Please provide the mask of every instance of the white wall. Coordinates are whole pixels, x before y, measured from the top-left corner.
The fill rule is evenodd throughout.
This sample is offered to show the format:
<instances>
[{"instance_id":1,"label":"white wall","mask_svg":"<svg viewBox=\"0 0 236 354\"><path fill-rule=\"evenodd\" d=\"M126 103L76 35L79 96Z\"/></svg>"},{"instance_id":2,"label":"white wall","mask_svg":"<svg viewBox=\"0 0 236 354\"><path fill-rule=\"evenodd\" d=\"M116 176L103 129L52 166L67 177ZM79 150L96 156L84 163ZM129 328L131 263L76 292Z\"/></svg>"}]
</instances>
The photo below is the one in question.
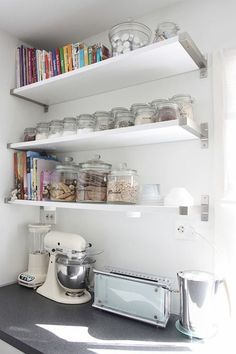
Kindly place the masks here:
<instances>
[{"instance_id":1,"label":"white wall","mask_svg":"<svg viewBox=\"0 0 236 354\"><path fill-rule=\"evenodd\" d=\"M13 186L13 152L6 149L7 142L17 141L22 134L24 127L33 125L44 118L43 114L41 109L34 105L23 101L9 95L9 90L15 86L15 50L18 44L17 40L6 34L0 31L1 54L0 57L0 115L1 119L0 136L0 159L1 163L0 174L0 226L1 230L0 235L0 284L3 284L15 281L19 272L25 270L27 259L26 254L26 250L28 246L27 238L26 223L38 221L38 210L31 208L22 208L15 206L4 204L4 197L8 196L10 190Z\"/></svg>"}]
</instances>

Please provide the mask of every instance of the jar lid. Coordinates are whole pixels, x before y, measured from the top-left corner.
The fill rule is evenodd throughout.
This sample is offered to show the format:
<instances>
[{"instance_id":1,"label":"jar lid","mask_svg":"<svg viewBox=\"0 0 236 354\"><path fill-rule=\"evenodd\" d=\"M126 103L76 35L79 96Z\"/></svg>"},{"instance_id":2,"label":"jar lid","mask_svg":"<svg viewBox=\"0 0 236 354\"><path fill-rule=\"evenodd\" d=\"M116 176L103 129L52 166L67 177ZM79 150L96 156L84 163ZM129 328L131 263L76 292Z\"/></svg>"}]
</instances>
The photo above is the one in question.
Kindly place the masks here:
<instances>
[{"instance_id":1,"label":"jar lid","mask_svg":"<svg viewBox=\"0 0 236 354\"><path fill-rule=\"evenodd\" d=\"M110 171L112 165L101 160L100 161L101 156L98 154L99 155L95 155L94 159L89 160L83 163L80 163L79 166L82 169L86 169L101 170L105 170Z\"/></svg>"},{"instance_id":2,"label":"jar lid","mask_svg":"<svg viewBox=\"0 0 236 354\"><path fill-rule=\"evenodd\" d=\"M75 172L76 170L76 165L73 164L73 158L68 156L66 157L65 157L63 162L65 162L61 164L56 166L56 170L72 170L70 171Z\"/></svg>"},{"instance_id":3,"label":"jar lid","mask_svg":"<svg viewBox=\"0 0 236 354\"><path fill-rule=\"evenodd\" d=\"M164 28L166 30L172 30L179 31L180 29L179 25L176 24L176 23L169 21L165 22L163 22L159 23L156 31L157 31Z\"/></svg>"},{"instance_id":4,"label":"jar lid","mask_svg":"<svg viewBox=\"0 0 236 354\"><path fill-rule=\"evenodd\" d=\"M172 108L176 110L180 109L179 108L178 104L174 102L169 101L169 102L164 103L160 103L158 106L159 109L168 108Z\"/></svg>"},{"instance_id":5,"label":"jar lid","mask_svg":"<svg viewBox=\"0 0 236 354\"><path fill-rule=\"evenodd\" d=\"M50 122L50 126L63 126L63 121L59 120L53 120Z\"/></svg>"},{"instance_id":6,"label":"jar lid","mask_svg":"<svg viewBox=\"0 0 236 354\"><path fill-rule=\"evenodd\" d=\"M29 224L28 227L29 231L32 232L38 231L47 232L51 230L51 225L47 224L35 223L37 224Z\"/></svg>"},{"instance_id":7,"label":"jar lid","mask_svg":"<svg viewBox=\"0 0 236 354\"><path fill-rule=\"evenodd\" d=\"M97 111L93 114L96 118L99 117L104 116L108 117L112 117L111 116L110 112L104 111Z\"/></svg>"},{"instance_id":8,"label":"jar lid","mask_svg":"<svg viewBox=\"0 0 236 354\"><path fill-rule=\"evenodd\" d=\"M90 120L95 121L95 117L93 115L89 114L82 114L78 116L77 115L77 119L78 121L83 120Z\"/></svg>"},{"instance_id":9,"label":"jar lid","mask_svg":"<svg viewBox=\"0 0 236 354\"><path fill-rule=\"evenodd\" d=\"M119 169L113 170L110 172L110 175L115 176L115 175L118 176L124 176L129 175L127 176L133 175L137 175L137 170L129 169L128 170L127 165L126 163L122 163L119 165Z\"/></svg>"},{"instance_id":10,"label":"jar lid","mask_svg":"<svg viewBox=\"0 0 236 354\"><path fill-rule=\"evenodd\" d=\"M36 130L36 128L32 127L27 127L29 128L25 128L24 131L25 132L35 132Z\"/></svg>"},{"instance_id":11,"label":"jar lid","mask_svg":"<svg viewBox=\"0 0 236 354\"><path fill-rule=\"evenodd\" d=\"M140 107L136 109L135 114L145 113L149 113L154 114L155 112L155 108L148 106L146 107Z\"/></svg>"},{"instance_id":12,"label":"jar lid","mask_svg":"<svg viewBox=\"0 0 236 354\"><path fill-rule=\"evenodd\" d=\"M118 112L130 112L130 110L124 107L115 107L111 109L111 113L114 117Z\"/></svg>"},{"instance_id":13,"label":"jar lid","mask_svg":"<svg viewBox=\"0 0 236 354\"><path fill-rule=\"evenodd\" d=\"M190 103L194 103L194 98L190 97L192 96L188 94L176 94L178 95L174 95L171 99L171 100L176 101L184 101Z\"/></svg>"},{"instance_id":14,"label":"jar lid","mask_svg":"<svg viewBox=\"0 0 236 354\"><path fill-rule=\"evenodd\" d=\"M134 114L132 112L128 111L122 111L124 112L119 111L121 112L117 112L115 116L117 118L115 119L130 118L132 120L134 120Z\"/></svg>"},{"instance_id":15,"label":"jar lid","mask_svg":"<svg viewBox=\"0 0 236 354\"><path fill-rule=\"evenodd\" d=\"M45 128L49 127L49 124L51 123L45 122L39 122L41 123L37 123L37 127L47 127Z\"/></svg>"},{"instance_id":16,"label":"jar lid","mask_svg":"<svg viewBox=\"0 0 236 354\"><path fill-rule=\"evenodd\" d=\"M156 106L160 104L160 103L164 103L169 102L169 99L156 99L150 102L151 107L152 106Z\"/></svg>"},{"instance_id":17,"label":"jar lid","mask_svg":"<svg viewBox=\"0 0 236 354\"><path fill-rule=\"evenodd\" d=\"M64 123L76 123L76 118L74 117L65 117L63 120Z\"/></svg>"}]
</instances>

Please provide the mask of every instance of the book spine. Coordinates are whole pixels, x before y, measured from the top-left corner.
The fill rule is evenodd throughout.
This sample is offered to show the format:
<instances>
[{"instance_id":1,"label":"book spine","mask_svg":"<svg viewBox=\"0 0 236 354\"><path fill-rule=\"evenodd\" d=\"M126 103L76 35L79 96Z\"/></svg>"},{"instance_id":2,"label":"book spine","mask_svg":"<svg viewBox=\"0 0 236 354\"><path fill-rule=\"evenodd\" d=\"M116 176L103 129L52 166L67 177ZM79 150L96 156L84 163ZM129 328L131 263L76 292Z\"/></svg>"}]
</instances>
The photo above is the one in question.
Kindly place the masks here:
<instances>
[{"instance_id":1,"label":"book spine","mask_svg":"<svg viewBox=\"0 0 236 354\"><path fill-rule=\"evenodd\" d=\"M80 68L84 66L84 45L82 44L80 44L79 49L79 66Z\"/></svg>"},{"instance_id":2,"label":"book spine","mask_svg":"<svg viewBox=\"0 0 236 354\"><path fill-rule=\"evenodd\" d=\"M57 74L60 75L62 73L61 68L60 57L60 53L59 48L56 48L56 60Z\"/></svg>"},{"instance_id":3,"label":"book spine","mask_svg":"<svg viewBox=\"0 0 236 354\"><path fill-rule=\"evenodd\" d=\"M100 62L102 59L101 46L98 45L96 49L96 62Z\"/></svg>"},{"instance_id":4,"label":"book spine","mask_svg":"<svg viewBox=\"0 0 236 354\"><path fill-rule=\"evenodd\" d=\"M23 165L22 152L17 152L17 178L18 176L17 182L18 188L17 188L19 192L19 198L17 199L24 199L24 190L23 173Z\"/></svg>"},{"instance_id":5,"label":"book spine","mask_svg":"<svg viewBox=\"0 0 236 354\"><path fill-rule=\"evenodd\" d=\"M56 57L56 51L54 48L52 51L52 55L53 69L53 75L56 76L57 76L57 72Z\"/></svg>"},{"instance_id":6,"label":"book spine","mask_svg":"<svg viewBox=\"0 0 236 354\"><path fill-rule=\"evenodd\" d=\"M37 72L36 57L36 49L34 48L32 48L32 81L33 83L37 82Z\"/></svg>"},{"instance_id":7,"label":"book spine","mask_svg":"<svg viewBox=\"0 0 236 354\"><path fill-rule=\"evenodd\" d=\"M53 62L52 55L52 51L49 51L48 56L49 54L49 76L51 77L55 76L53 74Z\"/></svg>"},{"instance_id":8,"label":"book spine","mask_svg":"<svg viewBox=\"0 0 236 354\"><path fill-rule=\"evenodd\" d=\"M60 61L61 69L61 73L65 73L65 69L64 58L64 52L62 46L60 49L59 47Z\"/></svg>"},{"instance_id":9,"label":"book spine","mask_svg":"<svg viewBox=\"0 0 236 354\"><path fill-rule=\"evenodd\" d=\"M33 162L32 175L32 200L36 201L37 199L37 183L36 185L37 181L37 158L33 158Z\"/></svg>"},{"instance_id":10,"label":"book spine","mask_svg":"<svg viewBox=\"0 0 236 354\"><path fill-rule=\"evenodd\" d=\"M45 64L46 78L47 79L50 77L49 72L49 57L48 53L45 53Z\"/></svg>"},{"instance_id":11,"label":"book spine","mask_svg":"<svg viewBox=\"0 0 236 354\"><path fill-rule=\"evenodd\" d=\"M18 89L21 85L20 74L20 49L19 46L16 50L16 86Z\"/></svg>"},{"instance_id":12,"label":"book spine","mask_svg":"<svg viewBox=\"0 0 236 354\"><path fill-rule=\"evenodd\" d=\"M42 80L45 80L46 78L46 74L45 59L46 52L44 49L42 52Z\"/></svg>"},{"instance_id":13,"label":"book spine","mask_svg":"<svg viewBox=\"0 0 236 354\"><path fill-rule=\"evenodd\" d=\"M26 200L28 199L28 192L27 175L27 161L26 152L22 152L22 156L23 172L23 199Z\"/></svg>"},{"instance_id":14,"label":"book spine","mask_svg":"<svg viewBox=\"0 0 236 354\"><path fill-rule=\"evenodd\" d=\"M92 48L92 63L96 63L96 57L97 45L93 45Z\"/></svg>"},{"instance_id":15,"label":"book spine","mask_svg":"<svg viewBox=\"0 0 236 354\"><path fill-rule=\"evenodd\" d=\"M93 63L93 61L92 50L93 50L91 46L89 46L88 49L88 63L89 65Z\"/></svg>"},{"instance_id":16,"label":"book spine","mask_svg":"<svg viewBox=\"0 0 236 354\"><path fill-rule=\"evenodd\" d=\"M23 47L23 84L24 86L27 85L26 72L26 48Z\"/></svg>"},{"instance_id":17,"label":"book spine","mask_svg":"<svg viewBox=\"0 0 236 354\"><path fill-rule=\"evenodd\" d=\"M24 84L24 80L23 67L23 46L21 46L20 49L20 78L21 86L25 85Z\"/></svg>"},{"instance_id":18,"label":"book spine","mask_svg":"<svg viewBox=\"0 0 236 354\"><path fill-rule=\"evenodd\" d=\"M67 47L68 57L68 71L72 71L73 69L72 54L72 46L70 43Z\"/></svg>"},{"instance_id":19,"label":"book spine","mask_svg":"<svg viewBox=\"0 0 236 354\"><path fill-rule=\"evenodd\" d=\"M65 72L68 72L68 50L67 46L65 46L63 47L64 57L64 62Z\"/></svg>"},{"instance_id":20,"label":"book spine","mask_svg":"<svg viewBox=\"0 0 236 354\"><path fill-rule=\"evenodd\" d=\"M88 47L86 46L84 46L84 64L85 66L88 65Z\"/></svg>"},{"instance_id":21,"label":"book spine","mask_svg":"<svg viewBox=\"0 0 236 354\"><path fill-rule=\"evenodd\" d=\"M13 169L14 173L14 189L18 189L18 167L17 156L17 152L14 152L14 158L13 163L14 171Z\"/></svg>"}]
</instances>

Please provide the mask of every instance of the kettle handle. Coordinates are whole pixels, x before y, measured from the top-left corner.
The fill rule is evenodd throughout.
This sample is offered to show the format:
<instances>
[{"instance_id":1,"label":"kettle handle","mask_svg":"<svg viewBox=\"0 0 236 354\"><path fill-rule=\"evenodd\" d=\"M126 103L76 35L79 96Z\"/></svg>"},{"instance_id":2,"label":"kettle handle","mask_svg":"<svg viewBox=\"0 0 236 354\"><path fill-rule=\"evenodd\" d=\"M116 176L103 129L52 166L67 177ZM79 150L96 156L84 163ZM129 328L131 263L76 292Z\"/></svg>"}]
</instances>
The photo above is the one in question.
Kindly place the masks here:
<instances>
[{"instance_id":1,"label":"kettle handle","mask_svg":"<svg viewBox=\"0 0 236 354\"><path fill-rule=\"evenodd\" d=\"M231 311L232 307L231 304L231 300L230 293L227 281L225 280L227 279L221 279L220 282L220 284L223 284L225 291L225 293L227 298L229 313L230 318L231 316Z\"/></svg>"}]
</instances>

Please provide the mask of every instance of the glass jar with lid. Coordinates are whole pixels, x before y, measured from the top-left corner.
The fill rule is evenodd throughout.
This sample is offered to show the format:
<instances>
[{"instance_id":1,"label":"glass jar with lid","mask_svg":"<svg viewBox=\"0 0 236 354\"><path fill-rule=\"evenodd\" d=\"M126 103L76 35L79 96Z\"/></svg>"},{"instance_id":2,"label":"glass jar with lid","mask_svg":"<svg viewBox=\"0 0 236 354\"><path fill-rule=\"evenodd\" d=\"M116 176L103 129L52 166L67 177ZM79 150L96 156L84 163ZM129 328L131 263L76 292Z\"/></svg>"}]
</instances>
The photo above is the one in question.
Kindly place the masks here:
<instances>
[{"instance_id":1,"label":"glass jar with lid","mask_svg":"<svg viewBox=\"0 0 236 354\"><path fill-rule=\"evenodd\" d=\"M95 126L96 120L94 116L89 114L82 114L77 117L77 134L86 133L87 133L91 132L95 130Z\"/></svg>"},{"instance_id":2,"label":"glass jar with lid","mask_svg":"<svg viewBox=\"0 0 236 354\"><path fill-rule=\"evenodd\" d=\"M124 107L115 107L111 109L111 115L115 118L117 113L120 112L130 112L130 110Z\"/></svg>"},{"instance_id":3,"label":"glass jar with lid","mask_svg":"<svg viewBox=\"0 0 236 354\"><path fill-rule=\"evenodd\" d=\"M63 130L63 121L59 120L53 120L50 122L49 131L49 138L57 138L62 136Z\"/></svg>"},{"instance_id":4,"label":"glass jar with lid","mask_svg":"<svg viewBox=\"0 0 236 354\"><path fill-rule=\"evenodd\" d=\"M145 103L135 103L131 105L130 110L135 116L136 111L138 108L149 107L149 105Z\"/></svg>"},{"instance_id":5,"label":"glass jar with lid","mask_svg":"<svg viewBox=\"0 0 236 354\"><path fill-rule=\"evenodd\" d=\"M38 123L36 127L36 140L38 140L47 139L49 135L49 123L43 122L39 123Z\"/></svg>"},{"instance_id":6,"label":"glass jar with lid","mask_svg":"<svg viewBox=\"0 0 236 354\"><path fill-rule=\"evenodd\" d=\"M170 101L166 103L162 103L158 105L158 109L157 120L158 122L172 120L178 119L180 118L180 114L178 104Z\"/></svg>"},{"instance_id":7,"label":"glass jar with lid","mask_svg":"<svg viewBox=\"0 0 236 354\"><path fill-rule=\"evenodd\" d=\"M190 96L192 95L182 94L177 94L179 95L175 95L170 99L174 102L178 104L181 118L193 119L193 107L194 99Z\"/></svg>"},{"instance_id":8,"label":"glass jar with lid","mask_svg":"<svg viewBox=\"0 0 236 354\"><path fill-rule=\"evenodd\" d=\"M76 202L76 191L78 175L77 168L73 164L73 157L65 157L63 163L57 165L51 176L50 196L50 200L55 201L72 202Z\"/></svg>"},{"instance_id":9,"label":"glass jar with lid","mask_svg":"<svg viewBox=\"0 0 236 354\"><path fill-rule=\"evenodd\" d=\"M94 116L96 120L96 126L95 130L98 131L102 130L113 129L114 127L114 117L109 113L111 112L103 111L96 111L94 114Z\"/></svg>"},{"instance_id":10,"label":"glass jar with lid","mask_svg":"<svg viewBox=\"0 0 236 354\"><path fill-rule=\"evenodd\" d=\"M145 124L152 123L154 122L155 114L156 111L155 108L149 106L147 107L141 107L136 109L135 118L135 125Z\"/></svg>"},{"instance_id":11,"label":"glass jar with lid","mask_svg":"<svg viewBox=\"0 0 236 354\"><path fill-rule=\"evenodd\" d=\"M108 176L107 195L107 203L126 204L136 204L138 200L139 190L138 175L136 170L128 169L126 163L121 164L119 169L111 171Z\"/></svg>"},{"instance_id":12,"label":"glass jar with lid","mask_svg":"<svg viewBox=\"0 0 236 354\"><path fill-rule=\"evenodd\" d=\"M168 103L169 101L169 99L156 99L150 102L150 106L154 108L156 110L154 119L154 123L155 122L159 121L157 120L158 114L158 106L162 103Z\"/></svg>"},{"instance_id":13,"label":"glass jar with lid","mask_svg":"<svg viewBox=\"0 0 236 354\"><path fill-rule=\"evenodd\" d=\"M111 169L112 165L104 162L100 159L100 155L96 155L94 159L79 164L79 169L77 191L77 199L76 197L77 202L96 202L94 203L106 202L107 192L107 176Z\"/></svg>"},{"instance_id":14,"label":"glass jar with lid","mask_svg":"<svg viewBox=\"0 0 236 354\"><path fill-rule=\"evenodd\" d=\"M119 128L133 126L134 124L134 117L133 113L129 111L128 112L122 111L124 112L119 111L121 112L117 112L115 118L115 128Z\"/></svg>"},{"instance_id":15,"label":"glass jar with lid","mask_svg":"<svg viewBox=\"0 0 236 354\"><path fill-rule=\"evenodd\" d=\"M25 128L24 130L23 141L25 142L30 141L34 141L36 137L36 128L30 127L29 128Z\"/></svg>"},{"instance_id":16,"label":"glass jar with lid","mask_svg":"<svg viewBox=\"0 0 236 354\"><path fill-rule=\"evenodd\" d=\"M77 125L76 118L74 117L65 117L63 121L63 131L62 136L64 136L73 135L77 133Z\"/></svg>"},{"instance_id":17,"label":"glass jar with lid","mask_svg":"<svg viewBox=\"0 0 236 354\"><path fill-rule=\"evenodd\" d=\"M155 32L155 36L154 41L155 42L161 41L172 37L177 36L177 34L180 29L180 27L176 24L173 22L163 22L159 24Z\"/></svg>"}]
</instances>

